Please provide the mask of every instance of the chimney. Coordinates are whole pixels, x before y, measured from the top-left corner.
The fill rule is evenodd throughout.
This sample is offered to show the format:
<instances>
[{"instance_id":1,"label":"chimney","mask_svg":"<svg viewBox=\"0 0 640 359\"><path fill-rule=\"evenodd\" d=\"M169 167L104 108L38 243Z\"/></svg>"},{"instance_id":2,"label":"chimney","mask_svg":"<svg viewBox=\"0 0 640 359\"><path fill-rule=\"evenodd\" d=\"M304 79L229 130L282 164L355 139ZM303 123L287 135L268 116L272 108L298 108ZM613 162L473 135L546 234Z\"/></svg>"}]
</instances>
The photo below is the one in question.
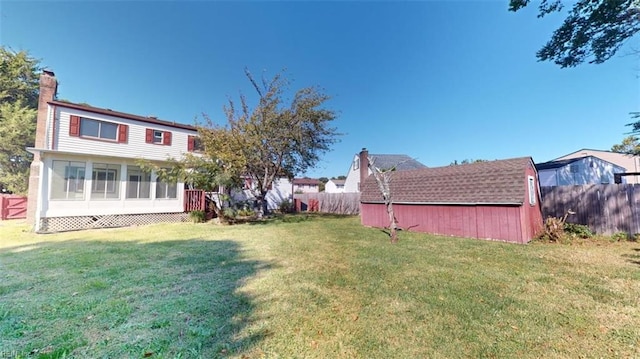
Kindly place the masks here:
<instances>
[{"instance_id":1,"label":"chimney","mask_svg":"<svg viewBox=\"0 0 640 359\"><path fill-rule=\"evenodd\" d=\"M48 121L49 107L47 102L51 101L55 98L57 91L57 81L53 72L48 70L44 70L40 77L40 83L36 129L36 135L34 149L46 149L46 132ZM40 225L36 223L40 220L37 212L38 204L43 193L39 193L40 175L42 165L42 161L40 153L36 151L33 156L33 159L30 167L28 187L27 216L27 224L35 225L36 230Z\"/></svg>"},{"instance_id":2,"label":"chimney","mask_svg":"<svg viewBox=\"0 0 640 359\"><path fill-rule=\"evenodd\" d=\"M360 174L360 180L358 185L358 189L359 191L369 174L368 172L369 168L367 167L369 166L368 151L366 148L362 148L362 149L359 154L359 158L360 166L359 164Z\"/></svg>"},{"instance_id":3,"label":"chimney","mask_svg":"<svg viewBox=\"0 0 640 359\"><path fill-rule=\"evenodd\" d=\"M40 84L38 108L35 147L38 149L45 148L45 138L48 119L48 106L47 102L51 101L55 98L57 90L57 81L53 72L48 70L44 70L40 77Z\"/></svg>"}]
</instances>

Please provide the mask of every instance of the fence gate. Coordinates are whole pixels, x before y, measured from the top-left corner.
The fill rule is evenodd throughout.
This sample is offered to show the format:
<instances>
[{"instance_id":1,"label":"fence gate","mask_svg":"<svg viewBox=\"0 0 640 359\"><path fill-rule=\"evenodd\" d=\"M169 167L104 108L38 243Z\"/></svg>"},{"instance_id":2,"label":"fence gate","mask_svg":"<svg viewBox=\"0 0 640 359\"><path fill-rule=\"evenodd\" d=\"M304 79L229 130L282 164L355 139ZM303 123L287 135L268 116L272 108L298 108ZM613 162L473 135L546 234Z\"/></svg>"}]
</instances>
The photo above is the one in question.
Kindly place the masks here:
<instances>
[{"instance_id":1,"label":"fence gate","mask_svg":"<svg viewBox=\"0 0 640 359\"><path fill-rule=\"evenodd\" d=\"M11 195L7 196L3 195L4 196L0 196L0 219L4 220L11 219L19 219L26 218L27 206L27 197L15 196Z\"/></svg>"}]
</instances>

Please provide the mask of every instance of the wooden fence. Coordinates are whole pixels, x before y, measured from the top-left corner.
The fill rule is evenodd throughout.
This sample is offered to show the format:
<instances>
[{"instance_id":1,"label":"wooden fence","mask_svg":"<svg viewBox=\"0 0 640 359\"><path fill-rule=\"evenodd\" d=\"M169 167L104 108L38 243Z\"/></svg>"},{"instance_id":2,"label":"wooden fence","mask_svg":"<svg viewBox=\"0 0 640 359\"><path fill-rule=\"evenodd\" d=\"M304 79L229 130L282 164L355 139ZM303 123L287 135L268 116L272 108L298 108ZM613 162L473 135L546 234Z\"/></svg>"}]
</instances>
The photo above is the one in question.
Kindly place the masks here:
<instances>
[{"instance_id":1,"label":"wooden fence","mask_svg":"<svg viewBox=\"0 0 640 359\"><path fill-rule=\"evenodd\" d=\"M0 220L15 219L19 219L26 218L27 206L27 197L25 197L14 195L0 195Z\"/></svg>"},{"instance_id":2,"label":"wooden fence","mask_svg":"<svg viewBox=\"0 0 640 359\"><path fill-rule=\"evenodd\" d=\"M587 225L593 231L599 234L610 235L617 232L625 232L632 235L640 232L640 184L607 184L601 185L541 187L543 217L563 217L569 210L576 213L568 215L567 222Z\"/></svg>"},{"instance_id":3,"label":"wooden fence","mask_svg":"<svg viewBox=\"0 0 640 359\"><path fill-rule=\"evenodd\" d=\"M314 193L294 194L294 203L295 201L297 211L315 211L323 213L327 213L353 215L359 214L360 208L360 193L331 193L322 192L318 193Z\"/></svg>"}]
</instances>

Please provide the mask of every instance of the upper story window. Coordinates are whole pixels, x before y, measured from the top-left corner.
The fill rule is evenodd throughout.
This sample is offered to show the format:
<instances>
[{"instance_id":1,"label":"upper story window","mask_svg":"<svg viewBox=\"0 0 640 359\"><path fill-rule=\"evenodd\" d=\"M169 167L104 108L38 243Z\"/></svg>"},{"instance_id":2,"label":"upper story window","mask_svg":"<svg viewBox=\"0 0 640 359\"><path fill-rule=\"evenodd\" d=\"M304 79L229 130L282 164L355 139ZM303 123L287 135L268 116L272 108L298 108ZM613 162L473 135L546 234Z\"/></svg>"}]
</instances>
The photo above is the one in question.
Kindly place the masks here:
<instances>
[{"instance_id":1,"label":"upper story window","mask_svg":"<svg viewBox=\"0 0 640 359\"><path fill-rule=\"evenodd\" d=\"M196 136L189 135L188 138L188 151L191 152L203 152L204 150L204 146L202 142L200 137Z\"/></svg>"},{"instance_id":2,"label":"upper story window","mask_svg":"<svg viewBox=\"0 0 640 359\"><path fill-rule=\"evenodd\" d=\"M127 142L128 125L127 125L76 116L71 114L70 119L69 134L70 136L111 141L122 143Z\"/></svg>"},{"instance_id":3,"label":"upper story window","mask_svg":"<svg viewBox=\"0 0 640 359\"><path fill-rule=\"evenodd\" d=\"M145 143L155 144L166 145L171 145L172 135L170 131L163 131L154 129L146 128L146 134Z\"/></svg>"},{"instance_id":4,"label":"upper story window","mask_svg":"<svg viewBox=\"0 0 640 359\"><path fill-rule=\"evenodd\" d=\"M353 163L353 168L354 170L358 170L360 165L360 161L359 158L356 158Z\"/></svg>"}]
</instances>

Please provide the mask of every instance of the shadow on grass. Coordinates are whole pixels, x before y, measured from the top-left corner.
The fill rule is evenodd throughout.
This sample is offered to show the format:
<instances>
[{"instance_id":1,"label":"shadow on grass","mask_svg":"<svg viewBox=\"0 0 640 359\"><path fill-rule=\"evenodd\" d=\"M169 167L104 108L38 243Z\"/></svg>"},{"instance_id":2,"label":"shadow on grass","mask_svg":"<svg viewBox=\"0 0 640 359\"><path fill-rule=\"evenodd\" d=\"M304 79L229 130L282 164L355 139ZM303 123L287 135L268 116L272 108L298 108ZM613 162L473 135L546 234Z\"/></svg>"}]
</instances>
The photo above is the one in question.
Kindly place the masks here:
<instances>
[{"instance_id":1,"label":"shadow on grass","mask_svg":"<svg viewBox=\"0 0 640 359\"><path fill-rule=\"evenodd\" d=\"M263 218L250 221L246 222L251 225L265 225L281 223L296 223L316 220L321 219L339 219L344 218L353 217L353 215L347 215L327 213L311 212L302 212L298 213L290 213L286 214L276 213Z\"/></svg>"},{"instance_id":2,"label":"shadow on grass","mask_svg":"<svg viewBox=\"0 0 640 359\"><path fill-rule=\"evenodd\" d=\"M0 344L0 353L13 353L13 357L55 358L66 357L200 357L215 358L249 351L265 338L266 332L255 326L261 319L254 312L255 299L241 290L243 284L261 270L269 268L267 264L243 258L236 242L229 240L206 241L198 239L144 243L129 241L97 241L75 240L55 243L50 242L0 249Z\"/></svg>"},{"instance_id":3,"label":"shadow on grass","mask_svg":"<svg viewBox=\"0 0 640 359\"><path fill-rule=\"evenodd\" d=\"M640 266L640 248L633 248L632 250L637 253L625 254L621 256L624 257L628 263L634 264Z\"/></svg>"}]
</instances>

